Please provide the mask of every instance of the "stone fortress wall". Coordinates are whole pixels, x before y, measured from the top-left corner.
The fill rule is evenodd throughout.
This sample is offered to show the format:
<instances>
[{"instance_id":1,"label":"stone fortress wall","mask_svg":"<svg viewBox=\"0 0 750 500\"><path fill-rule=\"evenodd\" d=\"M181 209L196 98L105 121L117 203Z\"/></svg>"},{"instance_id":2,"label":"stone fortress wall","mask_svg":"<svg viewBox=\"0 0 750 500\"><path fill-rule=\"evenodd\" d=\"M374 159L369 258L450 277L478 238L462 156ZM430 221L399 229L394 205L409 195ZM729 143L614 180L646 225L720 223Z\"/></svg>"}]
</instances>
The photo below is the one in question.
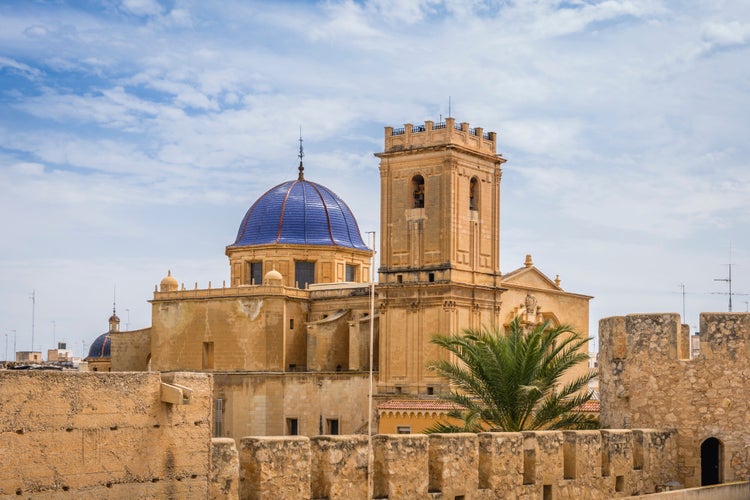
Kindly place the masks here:
<instances>
[{"instance_id":1,"label":"stone fortress wall","mask_svg":"<svg viewBox=\"0 0 750 500\"><path fill-rule=\"evenodd\" d=\"M679 314L639 314L601 319L600 324L600 346L599 359L602 427L635 428L641 427L674 428L678 430L678 480L687 487L701 486L702 476L701 447L709 440L718 445L718 481L725 482L747 479L750 475L750 323L750 313L703 313L700 317L700 355L690 360L688 325L681 325Z\"/></svg>"},{"instance_id":2,"label":"stone fortress wall","mask_svg":"<svg viewBox=\"0 0 750 500\"><path fill-rule=\"evenodd\" d=\"M605 427L629 428L634 430L560 431L442 435L378 435L373 437L373 490L376 498L611 498L701 484L701 444L713 439L720 443L718 463L721 482L745 479L750 475L748 338L750 334L750 314L737 313L701 315L701 355L689 360L688 332L676 314L654 314L609 318L600 321L601 418ZM298 437L211 438L213 375L202 373L101 373L0 371L0 498L359 498L367 487L367 439L366 435Z\"/></svg>"},{"instance_id":3,"label":"stone fortress wall","mask_svg":"<svg viewBox=\"0 0 750 500\"><path fill-rule=\"evenodd\" d=\"M211 477L221 476L221 461L212 459L211 426L211 376L205 374L111 373L37 371L0 371L0 498L28 498L41 499L64 498L88 499L111 498L208 498L214 482ZM220 488L231 488L233 484L222 481Z\"/></svg>"},{"instance_id":4,"label":"stone fortress wall","mask_svg":"<svg viewBox=\"0 0 750 500\"><path fill-rule=\"evenodd\" d=\"M367 439L366 435L299 437L246 437L237 444L232 438L211 438L212 400L212 375L197 373L80 373L0 371L0 498L275 498L361 498L367 490ZM374 498L595 498L624 496L663 489L676 475L676 435L673 431L649 430L563 431L442 435L377 435L372 438Z\"/></svg>"},{"instance_id":5,"label":"stone fortress wall","mask_svg":"<svg viewBox=\"0 0 750 500\"><path fill-rule=\"evenodd\" d=\"M514 433L373 435L373 499L494 499L499 498L590 499L624 497L667 489L676 474L676 433L672 431L646 430L609 430L605 431L549 431ZM239 445L240 475L240 499L313 498L344 499L367 498L367 436L318 436L314 437L249 437L241 439Z\"/></svg>"}]
</instances>

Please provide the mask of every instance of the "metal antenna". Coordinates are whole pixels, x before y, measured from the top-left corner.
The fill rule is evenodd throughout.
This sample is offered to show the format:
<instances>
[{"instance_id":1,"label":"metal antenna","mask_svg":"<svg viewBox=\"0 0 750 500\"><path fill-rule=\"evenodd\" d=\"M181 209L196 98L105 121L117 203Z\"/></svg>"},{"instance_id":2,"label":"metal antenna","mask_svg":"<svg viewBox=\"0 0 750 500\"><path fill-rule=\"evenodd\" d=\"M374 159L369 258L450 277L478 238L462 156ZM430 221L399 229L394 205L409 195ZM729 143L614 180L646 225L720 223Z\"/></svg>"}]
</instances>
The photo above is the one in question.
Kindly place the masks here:
<instances>
[{"instance_id":1,"label":"metal antenna","mask_svg":"<svg viewBox=\"0 0 750 500\"><path fill-rule=\"evenodd\" d=\"M31 351L34 351L34 346L35 324L35 290L33 290L31 295L30 298L32 301L32 319L31 340L32 342Z\"/></svg>"},{"instance_id":2,"label":"metal antenna","mask_svg":"<svg viewBox=\"0 0 750 500\"><path fill-rule=\"evenodd\" d=\"M682 284L678 285L682 290L682 321L684 322L686 321L685 298L685 293L686 295L685 288L685 283L680 283Z\"/></svg>"},{"instance_id":3,"label":"metal antenna","mask_svg":"<svg viewBox=\"0 0 750 500\"><path fill-rule=\"evenodd\" d=\"M733 296L732 287L732 247L730 241L730 255L729 264L727 264L728 268L728 278L724 278L714 279L716 281L727 282L729 291L728 292L729 299L728 302L728 311L732 313L732 294Z\"/></svg>"}]
</instances>

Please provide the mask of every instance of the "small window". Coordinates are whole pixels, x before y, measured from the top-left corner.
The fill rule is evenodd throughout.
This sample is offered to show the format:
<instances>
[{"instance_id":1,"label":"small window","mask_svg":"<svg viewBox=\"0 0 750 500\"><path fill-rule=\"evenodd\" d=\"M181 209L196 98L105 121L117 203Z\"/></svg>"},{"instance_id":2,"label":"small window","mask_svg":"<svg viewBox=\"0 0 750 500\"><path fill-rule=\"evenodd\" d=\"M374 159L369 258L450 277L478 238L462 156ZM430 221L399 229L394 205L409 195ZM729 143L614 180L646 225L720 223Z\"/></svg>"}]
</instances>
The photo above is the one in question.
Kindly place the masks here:
<instances>
[{"instance_id":1,"label":"small window","mask_svg":"<svg viewBox=\"0 0 750 500\"><path fill-rule=\"evenodd\" d=\"M410 434L411 432L411 426L397 426L397 434Z\"/></svg>"},{"instance_id":2,"label":"small window","mask_svg":"<svg viewBox=\"0 0 750 500\"><path fill-rule=\"evenodd\" d=\"M435 281L435 274L433 273L429 273L428 276L428 281L432 283L433 282Z\"/></svg>"},{"instance_id":3,"label":"small window","mask_svg":"<svg viewBox=\"0 0 750 500\"><path fill-rule=\"evenodd\" d=\"M469 191L469 206L470 210L478 210L479 204L479 190L477 178L472 178L470 182Z\"/></svg>"},{"instance_id":4,"label":"small window","mask_svg":"<svg viewBox=\"0 0 750 500\"><path fill-rule=\"evenodd\" d=\"M262 262L257 261L253 262L248 262L249 272L249 284L260 285L262 284L263 276Z\"/></svg>"},{"instance_id":5,"label":"small window","mask_svg":"<svg viewBox=\"0 0 750 500\"><path fill-rule=\"evenodd\" d=\"M327 434L332 435L338 435L339 433L339 420L337 419L326 419Z\"/></svg>"},{"instance_id":6,"label":"small window","mask_svg":"<svg viewBox=\"0 0 750 500\"><path fill-rule=\"evenodd\" d=\"M214 400L213 430L213 437L223 437L223 420L224 404L224 400L220 398Z\"/></svg>"},{"instance_id":7,"label":"small window","mask_svg":"<svg viewBox=\"0 0 750 500\"><path fill-rule=\"evenodd\" d=\"M400 273L398 276L397 274L397 283L401 284L403 281L403 277Z\"/></svg>"},{"instance_id":8,"label":"small window","mask_svg":"<svg viewBox=\"0 0 750 500\"><path fill-rule=\"evenodd\" d=\"M417 175L412 178L413 202L413 208L424 208L425 204L425 184L424 179L421 175Z\"/></svg>"},{"instance_id":9,"label":"small window","mask_svg":"<svg viewBox=\"0 0 750 500\"><path fill-rule=\"evenodd\" d=\"M287 435L294 436L298 435L299 434L298 429L298 419L296 418L288 418L286 419L287 431Z\"/></svg>"},{"instance_id":10,"label":"small window","mask_svg":"<svg viewBox=\"0 0 750 500\"><path fill-rule=\"evenodd\" d=\"M299 261L295 261L295 280L298 288L302 289L306 289L307 285L315 283L315 262Z\"/></svg>"},{"instance_id":11,"label":"small window","mask_svg":"<svg viewBox=\"0 0 750 500\"><path fill-rule=\"evenodd\" d=\"M290 319L289 322L289 329L292 330L294 329L294 319Z\"/></svg>"},{"instance_id":12,"label":"small window","mask_svg":"<svg viewBox=\"0 0 750 500\"><path fill-rule=\"evenodd\" d=\"M432 386L428 386L426 390L427 395L434 395L434 387Z\"/></svg>"},{"instance_id":13,"label":"small window","mask_svg":"<svg viewBox=\"0 0 750 500\"><path fill-rule=\"evenodd\" d=\"M290 372L296 371L297 365L295 364L289 364L288 367Z\"/></svg>"},{"instance_id":14,"label":"small window","mask_svg":"<svg viewBox=\"0 0 750 500\"><path fill-rule=\"evenodd\" d=\"M355 282L356 280L356 266L347 264L346 267L346 275L345 280L348 282Z\"/></svg>"}]
</instances>

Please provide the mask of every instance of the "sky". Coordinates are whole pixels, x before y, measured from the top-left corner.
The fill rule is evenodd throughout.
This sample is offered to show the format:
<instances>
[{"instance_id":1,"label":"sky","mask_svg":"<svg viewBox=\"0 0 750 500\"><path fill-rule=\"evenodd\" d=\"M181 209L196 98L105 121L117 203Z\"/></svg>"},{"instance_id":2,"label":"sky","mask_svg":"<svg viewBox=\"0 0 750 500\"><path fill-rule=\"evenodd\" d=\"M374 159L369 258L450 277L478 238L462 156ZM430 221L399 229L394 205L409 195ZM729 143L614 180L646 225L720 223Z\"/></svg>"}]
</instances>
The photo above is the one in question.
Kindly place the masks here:
<instances>
[{"instance_id":1,"label":"sky","mask_svg":"<svg viewBox=\"0 0 750 500\"><path fill-rule=\"evenodd\" d=\"M590 333L595 336L599 318L643 312L677 312L696 331L700 312L728 310L730 263L734 311L747 311L750 289L750 171L745 164L750 152L750 4L745 0L412 0L248 1L156 0L0 1L0 355L33 348L45 351L63 340L79 355L106 329L115 299L122 330L149 327L151 292L168 270L188 288L218 286L230 277L225 247L233 242L245 212L269 187L296 178L300 129L304 140L306 179L328 186L349 204L363 233L379 229L379 174L376 153L383 149L384 127L453 118L498 134L498 152L504 156L501 202L501 269L504 274L522 266L528 252L539 269L571 292L592 295Z\"/></svg>"}]
</instances>

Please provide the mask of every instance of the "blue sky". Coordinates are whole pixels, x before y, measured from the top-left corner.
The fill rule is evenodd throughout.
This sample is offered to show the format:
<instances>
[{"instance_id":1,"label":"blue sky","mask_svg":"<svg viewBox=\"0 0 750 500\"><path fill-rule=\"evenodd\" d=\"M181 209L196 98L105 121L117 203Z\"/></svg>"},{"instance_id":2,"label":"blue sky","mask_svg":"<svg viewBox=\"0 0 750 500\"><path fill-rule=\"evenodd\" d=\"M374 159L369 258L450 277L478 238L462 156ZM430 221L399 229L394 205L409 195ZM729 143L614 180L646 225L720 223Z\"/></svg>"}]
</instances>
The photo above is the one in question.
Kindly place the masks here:
<instances>
[{"instance_id":1,"label":"blue sky","mask_svg":"<svg viewBox=\"0 0 750 500\"><path fill-rule=\"evenodd\" d=\"M47 350L55 340L66 340L78 353L106 328L116 286L118 314L131 329L150 325L150 293L169 268L185 286L219 286L230 274L223 248L232 241L246 209L268 188L296 176L298 136L302 126L307 178L330 187L352 207L362 231L379 230L377 153L383 146L383 127L437 120L448 115L448 95L454 118L498 133L499 152L505 156L501 205L501 269L506 273L522 265L526 252L552 278L558 273L566 290L592 295L591 334L601 317L638 312L682 312L681 282L686 289L686 323L696 326L699 312L727 309L726 283L713 281L727 276L731 244L734 292L750 293L750 171L747 167L750 100L750 4L744 1L669 1L647 0L565 1L396 0L304 2L92 0L83 2L0 1L0 354L4 354L4 335L16 331L18 350L31 349L32 289L36 294L35 347ZM744 311L750 296L736 295L734 309Z\"/></svg>"}]
</instances>

